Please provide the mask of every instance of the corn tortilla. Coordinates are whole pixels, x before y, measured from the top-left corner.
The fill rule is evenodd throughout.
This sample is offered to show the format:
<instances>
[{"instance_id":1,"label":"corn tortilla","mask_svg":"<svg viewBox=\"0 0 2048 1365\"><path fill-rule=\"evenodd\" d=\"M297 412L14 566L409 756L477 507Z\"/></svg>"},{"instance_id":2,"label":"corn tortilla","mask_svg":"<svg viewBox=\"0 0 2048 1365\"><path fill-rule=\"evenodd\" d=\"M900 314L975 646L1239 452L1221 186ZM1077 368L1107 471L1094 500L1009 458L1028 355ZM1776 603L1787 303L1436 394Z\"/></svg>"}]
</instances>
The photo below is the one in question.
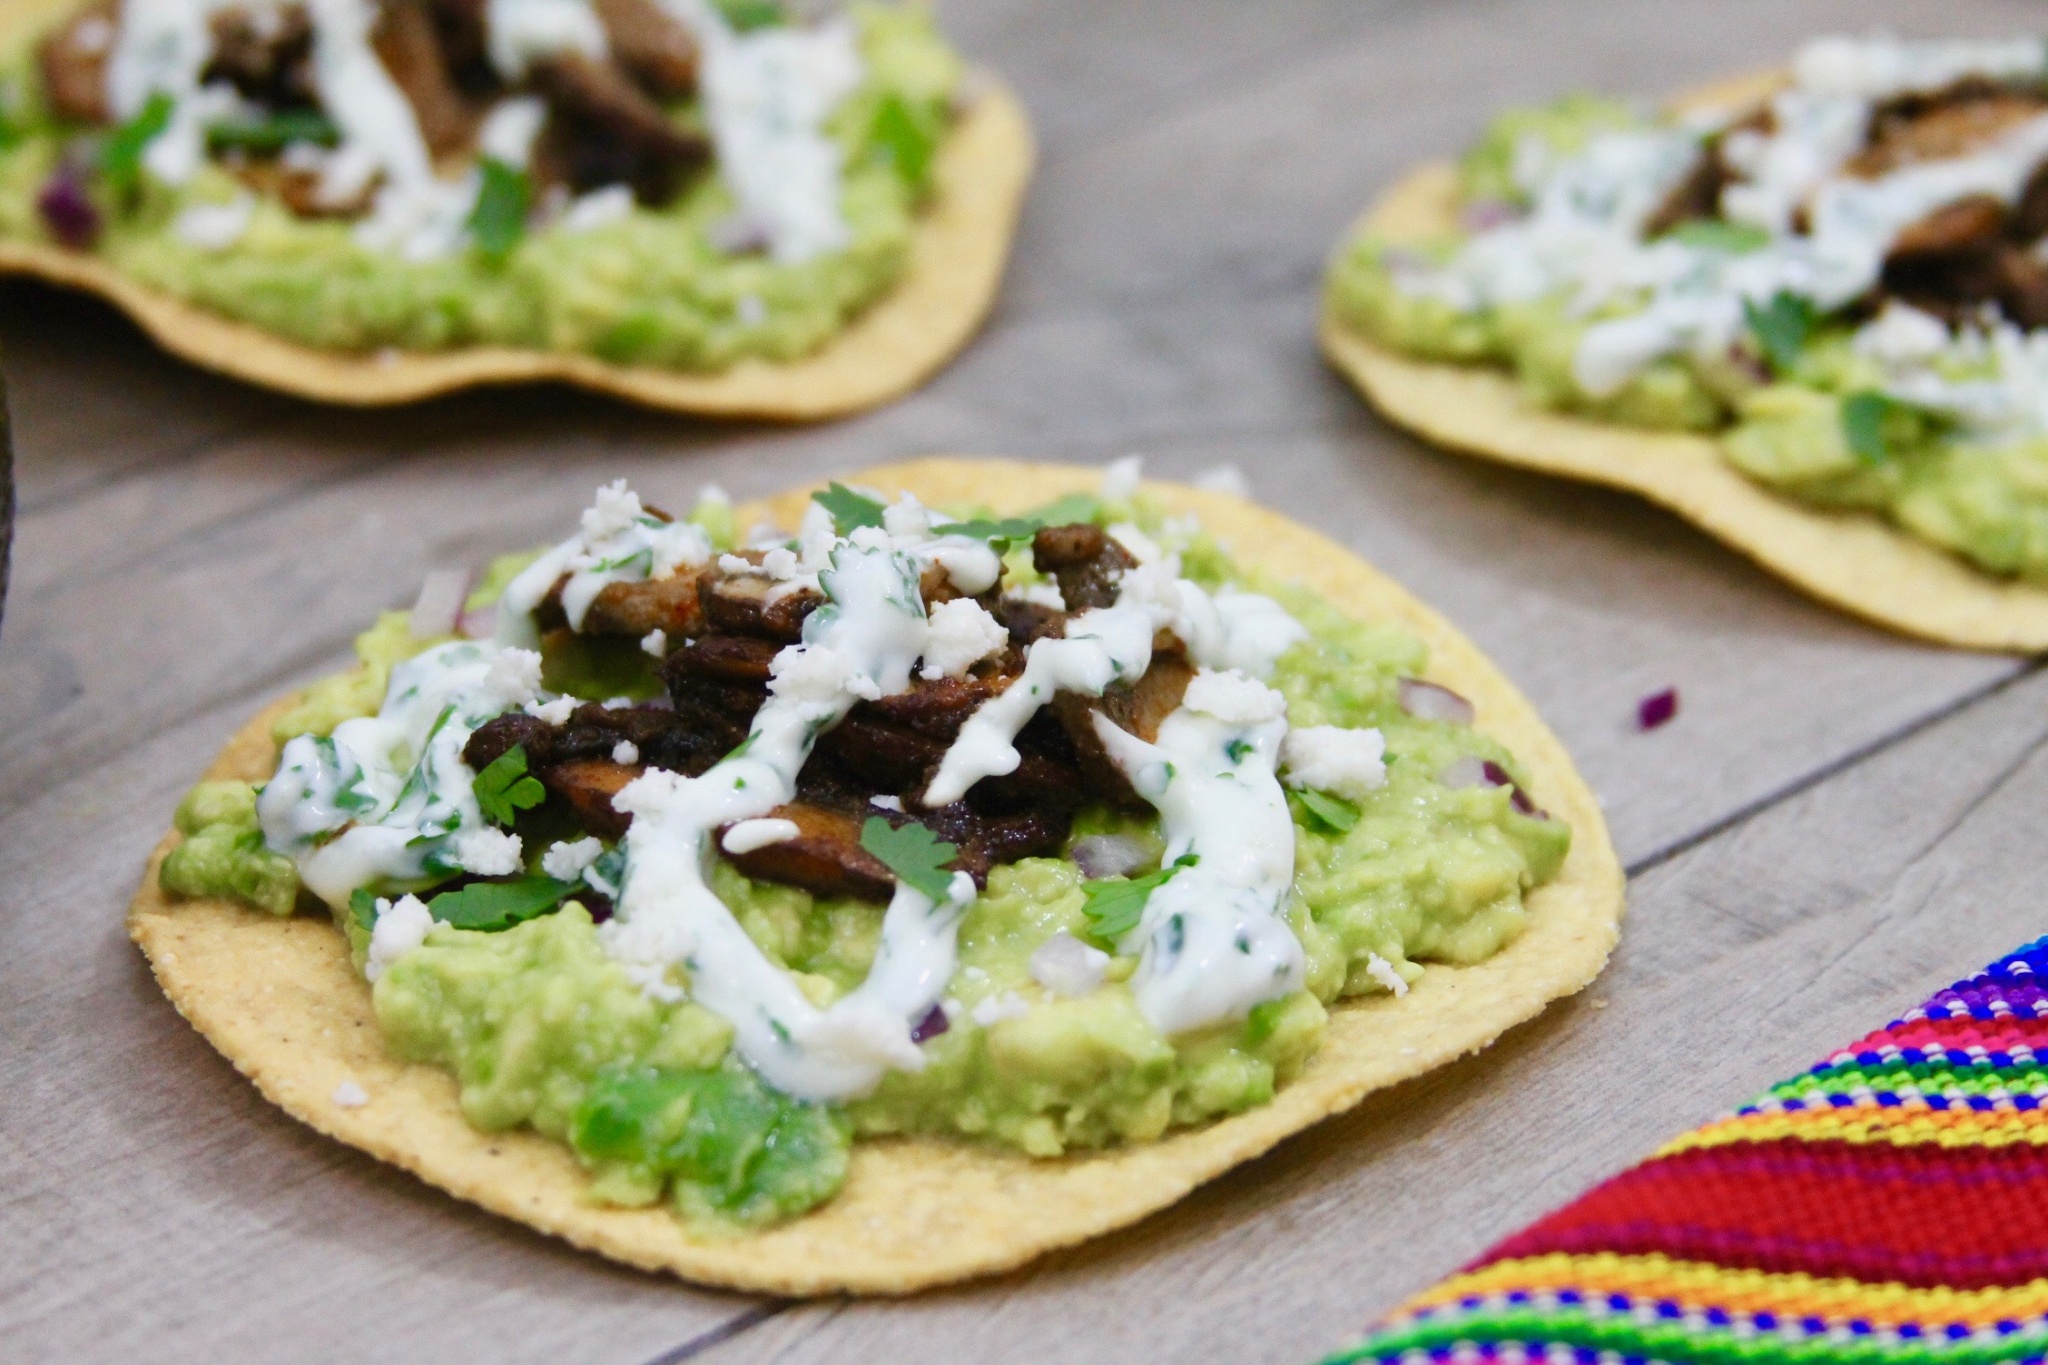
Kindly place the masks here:
<instances>
[{"instance_id":1,"label":"corn tortilla","mask_svg":"<svg viewBox=\"0 0 2048 1365\"><path fill-rule=\"evenodd\" d=\"M1820 511L1774 493L1728 464L1715 437L1634 428L1543 409L1528 402L1513 377L1501 368L1417 361L1386 348L1324 309L1319 330L1325 357L1389 420L1449 449L1634 492L1680 515L1816 598L1899 633L1966 648L2033 653L2048 650L2048 587L1992 577L1871 513ZM1436 162L1402 178L1344 234L1346 244L1368 229L1397 242L1440 233L1456 223L1457 180L1453 166ZM1784 81L1782 75L1762 72L1682 97L1680 107L1742 108L1756 103Z\"/></svg>"},{"instance_id":2,"label":"corn tortilla","mask_svg":"<svg viewBox=\"0 0 2048 1365\"><path fill-rule=\"evenodd\" d=\"M165 350L189 361L254 384L325 402L362 406L404 403L478 385L557 380L658 408L722 417L809 421L852 413L896 398L926 380L966 344L993 305L1036 154L1028 118L1014 94L996 80L977 74L977 96L939 150L933 169L937 191L913 228L911 263L902 279L816 353L782 364L751 357L717 373L614 364L589 355L500 347L365 354L314 349L210 312L133 281L99 258L49 244L0 241L0 274L26 275L96 294L126 313ZM0 0L0 49L15 46L76 5L76 0Z\"/></svg>"},{"instance_id":3,"label":"corn tortilla","mask_svg":"<svg viewBox=\"0 0 2048 1365\"><path fill-rule=\"evenodd\" d=\"M277 1105L309 1125L477 1204L617 1260L699 1282L778 1294L898 1294L1017 1266L1041 1254L1130 1224L1368 1094L1469 1054L1594 979L1617 939L1624 880L1595 800L1533 708L1466 639L1400 587L1334 543L1271 512L1224 495L1161 484L1153 490L1178 510L1193 512L1248 565L1306 583L1358 616L1402 623L1430 646L1430 675L1474 701L1479 726L1508 745L1528 768L1532 798L1573 827L1572 849L1557 878L1529 896L1529 928L1497 956L1470 968L1430 964L1408 995L1336 1003L1323 1047L1269 1105L1152 1143L1049 1160L938 1137L859 1140L843 1191L813 1212L766 1231L718 1241L694 1241L666 1208L619 1210L585 1202L586 1174L566 1146L528 1132L480 1133L463 1119L454 1080L438 1068L392 1060L381 1045L367 985L352 971L343 939L323 916L276 917L223 900L170 900L158 888L157 866L178 835L159 844L130 912L129 928L177 1009ZM973 502L1016 511L1095 484L1100 473L1072 467L939 458L881 467L853 477L888 494L906 488L932 503ZM223 750L208 777L263 781L275 763L268 725L290 697L258 714ZM795 525L807 490L741 511ZM371 1097L359 1108L337 1107L333 1091L351 1079Z\"/></svg>"}]
</instances>

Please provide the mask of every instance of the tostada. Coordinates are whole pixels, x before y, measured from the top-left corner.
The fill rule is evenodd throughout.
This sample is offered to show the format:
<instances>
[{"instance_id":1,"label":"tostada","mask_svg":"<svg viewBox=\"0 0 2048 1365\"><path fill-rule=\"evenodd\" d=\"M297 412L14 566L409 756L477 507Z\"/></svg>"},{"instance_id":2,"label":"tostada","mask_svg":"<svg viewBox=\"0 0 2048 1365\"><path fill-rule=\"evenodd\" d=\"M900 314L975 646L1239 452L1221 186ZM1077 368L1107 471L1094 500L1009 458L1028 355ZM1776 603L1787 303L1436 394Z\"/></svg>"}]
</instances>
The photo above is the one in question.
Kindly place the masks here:
<instances>
[{"instance_id":1,"label":"tostada","mask_svg":"<svg viewBox=\"0 0 2048 1365\"><path fill-rule=\"evenodd\" d=\"M1428 167L1398 185L1334 256L1327 281L1323 336L1330 357L1395 421L1457 448L1636 490L1677 510L1816 595L1896 630L1986 648L2048 649L2048 79L2044 40L1908 42L1881 36L1816 40L1799 50L1787 72L1708 90L1655 117L1588 95L1502 116L1456 167Z\"/></svg>"},{"instance_id":2,"label":"tostada","mask_svg":"<svg viewBox=\"0 0 2048 1365\"><path fill-rule=\"evenodd\" d=\"M0 23L0 267L95 289L128 311L171 351L258 382L340 402L392 402L480 382L556 377L680 409L808 418L868 405L909 388L962 346L994 297L1031 158L1029 130L1014 99L995 81L968 71L917 4L854 3L821 17L768 0L100 0L86 4L4 0Z\"/></svg>"},{"instance_id":3,"label":"tostada","mask_svg":"<svg viewBox=\"0 0 2048 1365\"><path fill-rule=\"evenodd\" d=\"M1474 1051L1599 972L1618 933L1623 883L1597 805L1533 710L1467 642L1389 581L1330 541L1236 498L1054 466L930 459L739 512L714 492L675 520L611 484L558 546L496 562L473 589L440 578L358 639L360 663L252 720L183 803L131 911L130 929L177 1008L274 1101L304 1121L470 1200L617 1259L703 1281L784 1293L899 1292L998 1269L1133 1221L1366 1094Z\"/></svg>"}]
</instances>

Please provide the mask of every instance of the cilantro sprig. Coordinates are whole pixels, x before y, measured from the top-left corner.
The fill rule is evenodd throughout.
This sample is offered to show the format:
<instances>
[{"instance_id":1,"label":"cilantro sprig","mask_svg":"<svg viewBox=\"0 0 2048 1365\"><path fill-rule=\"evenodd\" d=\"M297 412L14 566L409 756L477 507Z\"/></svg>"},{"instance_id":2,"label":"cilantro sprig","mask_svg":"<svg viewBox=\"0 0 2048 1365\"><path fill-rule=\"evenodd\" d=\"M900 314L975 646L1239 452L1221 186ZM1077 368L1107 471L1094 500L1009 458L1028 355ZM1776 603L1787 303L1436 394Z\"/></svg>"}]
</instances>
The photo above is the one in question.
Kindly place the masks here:
<instances>
[{"instance_id":1,"label":"cilantro sprig","mask_svg":"<svg viewBox=\"0 0 2048 1365\"><path fill-rule=\"evenodd\" d=\"M477 200L466 223L477 252L493 263L502 263L523 236L532 197L531 183L527 173L491 157L485 157L480 161L481 183Z\"/></svg>"},{"instance_id":2,"label":"cilantro sprig","mask_svg":"<svg viewBox=\"0 0 2048 1365\"><path fill-rule=\"evenodd\" d=\"M936 902L944 902L949 896L953 873L945 867L958 853L957 845L938 839L929 828L915 820L896 827L880 816L870 816L862 827L860 842L862 848L880 861L900 880Z\"/></svg>"},{"instance_id":3,"label":"cilantro sprig","mask_svg":"<svg viewBox=\"0 0 2048 1365\"><path fill-rule=\"evenodd\" d=\"M579 882L562 882L548 876L532 875L509 881L478 881L431 897L425 902L430 917L451 927L488 932L498 932L550 912L581 888ZM376 894L367 886L351 893L350 913L360 928L373 931L378 915Z\"/></svg>"},{"instance_id":4,"label":"cilantro sprig","mask_svg":"<svg viewBox=\"0 0 2048 1365\"><path fill-rule=\"evenodd\" d=\"M296 141L331 148L339 142L339 129L324 113L309 109L293 109L269 113L258 117L239 117L212 124L205 131L209 151L217 153L233 149L260 154L275 154Z\"/></svg>"},{"instance_id":5,"label":"cilantro sprig","mask_svg":"<svg viewBox=\"0 0 2048 1365\"><path fill-rule=\"evenodd\" d=\"M1785 292L1779 292L1765 305L1761 307L1746 299L1743 304L1746 323L1761 347L1773 373L1782 376L1796 365L1818 321L1816 310L1810 300Z\"/></svg>"},{"instance_id":6,"label":"cilantro sprig","mask_svg":"<svg viewBox=\"0 0 2048 1365\"><path fill-rule=\"evenodd\" d=\"M1293 794L1315 823L1331 833L1342 834L1353 828L1361 817L1357 806L1345 799L1312 789L1300 789Z\"/></svg>"},{"instance_id":7,"label":"cilantro sprig","mask_svg":"<svg viewBox=\"0 0 2048 1365\"><path fill-rule=\"evenodd\" d=\"M945 534L958 535L1005 545L1028 542L1047 524L1037 517L1025 516L997 520L977 518L966 521L949 523L937 529Z\"/></svg>"},{"instance_id":8,"label":"cilantro sprig","mask_svg":"<svg viewBox=\"0 0 2048 1365\"><path fill-rule=\"evenodd\" d=\"M580 884L537 875L504 882L474 882L458 889L433 896L426 905L434 919L457 928L498 932L551 911L578 889Z\"/></svg>"},{"instance_id":9,"label":"cilantro sprig","mask_svg":"<svg viewBox=\"0 0 2048 1365\"><path fill-rule=\"evenodd\" d=\"M148 146L169 124L175 103L169 93L158 91L151 94L142 109L133 117L115 129L100 145L97 160L98 168L109 188L124 195L130 193L139 185L143 156Z\"/></svg>"},{"instance_id":10,"label":"cilantro sprig","mask_svg":"<svg viewBox=\"0 0 2048 1365\"><path fill-rule=\"evenodd\" d=\"M484 817L494 823L508 828L516 820L517 812L538 806L546 798L546 789L537 779L528 774L528 760L522 745L514 745L475 776L472 788Z\"/></svg>"},{"instance_id":11,"label":"cilantro sprig","mask_svg":"<svg viewBox=\"0 0 2048 1365\"><path fill-rule=\"evenodd\" d=\"M1742 254L1762 248L1770 242L1770 233L1754 225L1713 219L1689 219L1678 224L1665 235L1670 239L1698 248L1723 251L1732 254Z\"/></svg>"},{"instance_id":12,"label":"cilantro sprig","mask_svg":"<svg viewBox=\"0 0 2048 1365\"><path fill-rule=\"evenodd\" d=\"M1841 403L1841 426L1845 441L1856 458L1868 464L1881 464L1901 454L1907 448L1940 430L1945 423L1940 414L1880 391L1866 390L1848 394Z\"/></svg>"},{"instance_id":13,"label":"cilantro sprig","mask_svg":"<svg viewBox=\"0 0 2048 1365\"><path fill-rule=\"evenodd\" d=\"M812 494L812 499L832 515L837 533L845 537L861 527L883 527L885 506L880 500L860 493L834 480L826 489Z\"/></svg>"},{"instance_id":14,"label":"cilantro sprig","mask_svg":"<svg viewBox=\"0 0 2048 1365\"><path fill-rule=\"evenodd\" d=\"M1083 890L1085 899L1083 910L1090 922L1089 935L1112 951L1139 924L1145 906L1152 894L1181 871L1198 863L1198 854L1188 853L1154 872L1138 878L1108 878L1084 883Z\"/></svg>"},{"instance_id":15,"label":"cilantro sprig","mask_svg":"<svg viewBox=\"0 0 2048 1365\"><path fill-rule=\"evenodd\" d=\"M892 165L905 183L914 190L922 189L928 181L939 136L929 119L921 118L901 97L892 94L881 101L874 116L872 135L874 144Z\"/></svg>"}]
</instances>

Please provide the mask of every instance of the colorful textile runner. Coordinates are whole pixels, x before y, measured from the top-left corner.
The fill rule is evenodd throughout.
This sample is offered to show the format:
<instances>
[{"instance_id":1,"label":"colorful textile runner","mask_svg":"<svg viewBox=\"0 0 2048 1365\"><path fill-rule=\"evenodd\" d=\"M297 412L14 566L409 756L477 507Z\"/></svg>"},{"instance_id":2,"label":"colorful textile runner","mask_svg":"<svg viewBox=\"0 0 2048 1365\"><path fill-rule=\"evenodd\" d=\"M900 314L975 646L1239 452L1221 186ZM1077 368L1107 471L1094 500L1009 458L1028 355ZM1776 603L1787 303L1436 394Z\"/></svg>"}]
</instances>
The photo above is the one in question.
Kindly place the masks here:
<instances>
[{"instance_id":1,"label":"colorful textile runner","mask_svg":"<svg viewBox=\"0 0 2048 1365\"><path fill-rule=\"evenodd\" d=\"M2048 1075L2036 1054L2048 1040L2048 937L1939 993L1912 1012L1734 1112L1670 1143L1652 1157L1499 1244L1464 1271L1400 1307L1363 1342L1326 1362L1550 1362L1554 1365L1642 1365L1647 1362L1981 1365L2048 1359Z\"/></svg>"}]
</instances>

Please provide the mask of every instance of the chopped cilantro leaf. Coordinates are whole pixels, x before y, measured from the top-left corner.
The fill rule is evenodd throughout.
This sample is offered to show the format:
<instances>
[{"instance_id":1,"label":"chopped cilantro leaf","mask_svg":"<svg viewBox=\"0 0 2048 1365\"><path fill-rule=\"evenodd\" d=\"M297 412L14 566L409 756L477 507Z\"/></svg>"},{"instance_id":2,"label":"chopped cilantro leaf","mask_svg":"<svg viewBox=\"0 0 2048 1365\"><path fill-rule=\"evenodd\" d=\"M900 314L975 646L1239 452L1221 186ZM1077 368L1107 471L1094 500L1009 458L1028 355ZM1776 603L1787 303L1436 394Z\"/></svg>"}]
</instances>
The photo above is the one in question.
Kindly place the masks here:
<instances>
[{"instance_id":1,"label":"chopped cilantro leaf","mask_svg":"<svg viewBox=\"0 0 2048 1365\"><path fill-rule=\"evenodd\" d=\"M1690 246L1736 254L1742 254L1759 249L1770 242L1770 234L1763 229L1750 224L1734 223L1713 219L1691 219L1680 223L1665 234L1668 238Z\"/></svg>"},{"instance_id":2,"label":"chopped cilantro leaf","mask_svg":"<svg viewBox=\"0 0 2048 1365\"><path fill-rule=\"evenodd\" d=\"M1035 517L1017 517L997 520L979 518L963 522L951 523L937 529L940 533L959 535L991 542L1018 543L1030 540L1046 523Z\"/></svg>"},{"instance_id":3,"label":"chopped cilantro leaf","mask_svg":"<svg viewBox=\"0 0 2048 1365\"><path fill-rule=\"evenodd\" d=\"M1360 818L1360 811L1350 801L1311 789L1302 789L1293 793L1315 822L1333 833L1344 833L1353 828Z\"/></svg>"},{"instance_id":4,"label":"chopped cilantro leaf","mask_svg":"<svg viewBox=\"0 0 2048 1365\"><path fill-rule=\"evenodd\" d=\"M876 110L871 135L875 144L884 154L908 186L916 190L926 185L938 138L935 133L899 96L891 94L882 101Z\"/></svg>"},{"instance_id":5,"label":"chopped cilantro leaf","mask_svg":"<svg viewBox=\"0 0 2048 1365\"><path fill-rule=\"evenodd\" d=\"M457 928L485 931L499 931L549 912L577 889L579 883L558 881L547 876L530 876L507 882L473 882L457 890L436 895L426 903L432 918Z\"/></svg>"},{"instance_id":6,"label":"chopped cilantro leaf","mask_svg":"<svg viewBox=\"0 0 2048 1365\"><path fill-rule=\"evenodd\" d=\"M1762 308L1744 299L1744 314L1748 326L1762 348L1774 374L1783 375L1796 364L1818 320L1813 305L1806 299L1780 291Z\"/></svg>"},{"instance_id":7,"label":"chopped cilantro leaf","mask_svg":"<svg viewBox=\"0 0 2048 1365\"><path fill-rule=\"evenodd\" d=\"M1045 526L1058 526L1079 523L1095 523L1104 511L1101 499L1094 494L1078 492L1064 495L1032 515Z\"/></svg>"},{"instance_id":8,"label":"chopped cilantro leaf","mask_svg":"<svg viewBox=\"0 0 2048 1365\"><path fill-rule=\"evenodd\" d=\"M473 792L486 819L501 826L512 826L518 811L537 807L545 799L546 791L541 783L527 773L527 759L522 745L515 745L478 773L473 783Z\"/></svg>"},{"instance_id":9,"label":"chopped cilantro leaf","mask_svg":"<svg viewBox=\"0 0 2048 1365\"><path fill-rule=\"evenodd\" d=\"M1944 422L1939 414L1876 390L1865 390L1847 395L1841 403L1841 422L1844 438L1854 456L1867 463L1880 464L1901 453L1902 449L1940 429Z\"/></svg>"},{"instance_id":10,"label":"chopped cilantro leaf","mask_svg":"<svg viewBox=\"0 0 2048 1365\"><path fill-rule=\"evenodd\" d=\"M531 183L526 173L488 156L480 161L482 181L477 200L466 223L479 253L492 262L503 262L524 234L526 217L531 203Z\"/></svg>"},{"instance_id":11,"label":"chopped cilantro leaf","mask_svg":"<svg viewBox=\"0 0 2048 1365\"><path fill-rule=\"evenodd\" d=\"M1150 895L1184 868L1198 863L1198 855L1189 853L1154 872L1138 878L1108 878L1084 883L1084 913L1090 921L1089 935L1112 951L1138 924Z\"/></svg>"},{"instance_id":12,"label":"chopped cilantro leaf","mask_svg":"<svg viewBox=\"0 0 2048 1365\"><path fill-rule=\"evenodd\" d=\"M122 193L131 192L139 182L143 155L147 147L168 126L175 103L169 93L157 91L151 95L142 109L132 118L115 129L100 146L97 166L110 188Z\"/></svg>"},{"instance_id":13,"label":"chopped cilantro leaf","mask_svg":"<svg viewBox=\"0 0 2048 1365\"><path fill-rule=\"evenodd\" d=\"M377 917L376 902L377 898L368 887L361 887L352 892L350 899L350 911L356 923L365 930L373 930Z\"/></svg>"},{"instance_id":14,"label":"chopped cilantro leaf","mask_svg":"<svg viewBox=\"0 0 2048 1365\"><path fill-rule=\"evenodd\" d=\"M217 153L233 149L260 154L275 154L296 141L330 148L339 142L339 129L325 114L312 109L295 109L275 112L256 117L238 117L209 126L205 132L209 151Z\"/></svg>"},{"instance_id":15,"label":"chopped cilantro leaf","mask_svg":"<svg viewBox=\"0 0 2048 1365\"><path fill-rule=\"evenodd\" d=\"M742 33L761 28L783 25L788 20L779 0L714 0L715 7L735 30Z\"/></svg>"},{"instance_id":16,"label":"chopped cilantro leaf","mask_svg":"<svg viewBox=\"0 0 2048 1365\"><path fill-rule=\"evenodd\" d=\"M862 828L860 846L880 861L900 880L936 902L944 902L949 895L953 874L943 866L959 852L955 844L939 840L924 824L913 821L896 827L880 816L870 816Z\"/></svg>"},{"instance_id":17,"label":"chopped cilantro leaf","mask_svg":"<svg viewBox=\"0 0 2048 1365\"><path fill-rule=\"evenodd\" d=\"M877 499L858 493L835 481L825 490L812 494L813 500L823 507L832 515L837 533L842 536L850 535L853 530L865 527L881 527L883 523L884 504Z\"/></svg>"}]
</instances>

